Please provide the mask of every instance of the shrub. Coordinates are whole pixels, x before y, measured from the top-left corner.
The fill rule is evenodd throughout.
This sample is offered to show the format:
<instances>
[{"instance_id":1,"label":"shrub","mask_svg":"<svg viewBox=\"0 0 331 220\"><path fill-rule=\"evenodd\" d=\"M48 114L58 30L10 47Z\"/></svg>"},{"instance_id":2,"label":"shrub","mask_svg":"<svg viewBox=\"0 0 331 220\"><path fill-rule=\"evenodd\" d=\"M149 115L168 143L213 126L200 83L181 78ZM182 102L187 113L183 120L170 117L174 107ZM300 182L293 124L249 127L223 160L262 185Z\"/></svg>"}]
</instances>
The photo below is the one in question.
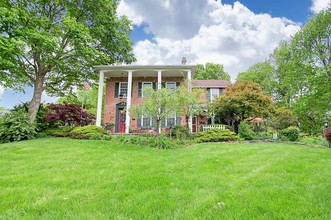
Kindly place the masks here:
<instances>
[{"instance_id":1,"label":"shrub","mask_svg":"<svg viewBox=\"0 0 331 220\"><path fill-rule=\"evenodd\" d=\"M253 140L257 138L256 134L255 133L252 129L250 125L247 123L243 121L242 121L239 126L239 137L244 139L247 140Z\"/></svg>"},{"instance_id":2,"label":"shrub","mask_svg":"<svg viewBox=\"0 0 331 220\"><path fill-rule=\"evenodd\" d=\"M4 114L4 115L0 120L0 143L12 142L17 141L25 140L34 138L36 134L36 128L35 124L31 124L29 121L28 115L25 111L21 110L17 110L19 111L14 111Z\"/></svg>"},{"instance_id":3,"label":"shrub","mask_svg":"<svg viewBox=\"0 0 331 220\"><path fill-rule=\"evenodd\" d=\"M160 149L171 149L176 147L177 146L176 142L167 137L166 135L161 134L158 136L141 136L143 135L135 136L120 135L114 137L114 141L117 141L121 143L138 145L139 146L147 146Z\"/></svg>"},{"instance_id":4,"label":"shrub","mask_svg":"<svg viewBox=\"0 0 331 220\"><path fill-rule=\"evenodd\" d=\"M86 126L80 127L75 127L69 134L71 138L80 139L90 139L93 137L94 139L96 135L97 136L101 137L107 133L104 129L98 126L94 125L90 125Z\"/></svg>"},{"instance_id":5,"label":"shrub","mask_svg":"<svg viewBox=\"0 0 331 220\"><path fill-rule=\"evenodd\" d=\"M46 105L42 104L39 107L36 117L35 122L36 130L39 132L46 130L46 129L51 127L55 127L54 123L50 122L47 122L45 117L48 111ZM25 102L18 105L14 106L12 111L23 111L27 113L28 113L29 102Z\"/></svg>"},{"instance_id":6,"label":"shrub","mask_svg":"<svg viewBox=\"0 0 331 220\"><path fill-rule=\"evenodd\" d=\"M172 134L174 134L178 140L185 140L189 138L190 136L190 131L188 127L186 126L176 125L172 131Z\"/></svg>"},{"instance_id":7,"label":"shrub","mask_svg":"<svg viewBox=\"0 0 331 220\"><path fill-rule=\"evenodd\" d=\"M239 140L239 137L233 132L227 129L223 130L217 129L211 129L211 130L200 132L196 135L196 142L200 143L203 142L219 142L234 141Z\"/></svg>"},{"instance_id":8,"label":"shrub","mask_svg":"<svg viewBox=\"0 0 331 220\"><path fill-rule=\"evenodd\" d=\"M299 139L299 136L300 132L299 128L295 127L289 127L280 131L280 138L283 139L291 141L295 141Z\"/></svg>"},{"instance_id":9,"label":"shrub","mask_svg":"<svg viewBox=\"0 0 331 220\"><path fill-rule=\"evenodd\" d=\"M95 118L92 114L86 112L80 107L74 104L69 104L65 103L63 104L51 104L48 106L49 112L46 116L46 121L51 122L60 122L64 125L76 126L79 125L88 125L93 123Z\"/></svg>"},{"instance_id":10,"label":"shrub","mask_svg":"<svg viewBox=\"0 0 331 220\"><path fill-rule=\"evenodd\" d=\"M44 132L48 135L56 137L69 137L69 133L72 131L73 127L67 126L62 126L64 127L50 128L45 130Z\"/></svg>"}]
</instances>

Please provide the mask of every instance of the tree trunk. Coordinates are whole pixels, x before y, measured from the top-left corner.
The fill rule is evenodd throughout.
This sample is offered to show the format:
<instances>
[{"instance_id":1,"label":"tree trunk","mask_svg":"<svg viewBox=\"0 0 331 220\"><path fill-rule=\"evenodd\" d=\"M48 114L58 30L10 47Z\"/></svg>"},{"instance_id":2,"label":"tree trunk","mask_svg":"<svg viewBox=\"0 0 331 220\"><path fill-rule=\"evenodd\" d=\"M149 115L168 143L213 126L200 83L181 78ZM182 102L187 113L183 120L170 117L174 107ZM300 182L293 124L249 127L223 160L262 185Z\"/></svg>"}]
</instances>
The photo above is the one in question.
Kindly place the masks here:
<instances>
[{"instance_id":1,"label":"tree trunk","mask_svg":"<svg viewBox=\"0 0 331 220\"><path fill-rule=\"evenodd\" d=\"M157 132L156 130L157 134L161 133L159 132L160 128L159 130L160 124L160 119L157 118L156 123L156 128Z\"/></svg>"},{"instance_id":2,"label":"tree trunk","mask_svg":"<svg viewBox=\"0 0 331 220\"><path fill-rule=\"evenodd\" d=\"M35 121L39 107L40 107L42 93L44 90L43 84L44 80L44 75L40 76L37 76L37 77L34 83L34 90L33 97L29 105L29 110L28 108L29 116L29 120L32 124Z\"/></svg>"}]
</instances>

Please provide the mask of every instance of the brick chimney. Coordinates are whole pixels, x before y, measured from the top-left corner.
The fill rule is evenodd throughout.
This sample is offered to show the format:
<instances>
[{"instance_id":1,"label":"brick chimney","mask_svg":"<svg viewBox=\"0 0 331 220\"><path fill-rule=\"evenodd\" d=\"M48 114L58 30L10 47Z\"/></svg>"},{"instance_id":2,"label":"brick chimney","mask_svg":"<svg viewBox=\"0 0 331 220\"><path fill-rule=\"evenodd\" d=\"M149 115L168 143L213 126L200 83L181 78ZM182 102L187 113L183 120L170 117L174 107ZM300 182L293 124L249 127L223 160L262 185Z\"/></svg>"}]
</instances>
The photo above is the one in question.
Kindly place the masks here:
<instances>
[{"instance_id":1,"label":"brick chimney","mask_svg":"<svg viewBox=\"0 0 331 220\"><path fill-rule=\"evenodd\" d=\"M182 65L186 65L186 57L182 57L181 65L182 63Z\"/></svg>"}]
</instances>

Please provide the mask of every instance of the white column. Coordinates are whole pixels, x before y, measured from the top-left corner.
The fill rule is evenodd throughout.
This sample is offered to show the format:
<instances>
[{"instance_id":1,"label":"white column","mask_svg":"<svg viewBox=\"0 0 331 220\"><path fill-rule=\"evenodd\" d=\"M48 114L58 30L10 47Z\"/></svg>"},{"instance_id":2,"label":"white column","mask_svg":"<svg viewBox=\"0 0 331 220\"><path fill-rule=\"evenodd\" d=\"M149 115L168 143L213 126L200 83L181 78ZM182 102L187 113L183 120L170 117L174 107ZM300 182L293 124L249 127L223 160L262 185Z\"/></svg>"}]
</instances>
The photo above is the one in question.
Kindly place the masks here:
<instances>
[{"instance_id":1,"label":"white column","mask_svg":"<svg viewBox=\"0 0 331 220\"><path fill-rule=\"evenodd\" d=\"M104 71L101 70L99 76L98 94L98 96L97 111L96 124L97 126L101 126L101 122L102 106L103 94L104 78Z\"/></svg>"},{"instance_id":2,"label":"white column","mask_svg":"<svg viewBox=\"0 0 331 220\"><path fill-rule=\"evenodd\" d=\"M188 70L187 72L187 76L188 88L189 92L192 92L192 87L191 85L192 81L191 77L192 78L191 74L191 70ZM192 121L192 115L190 115L188 121L188 126L190 130L191 134L193 130Z\"/></svg>"},{"instance_id":3,"label":"white column","mask_svg":"<svg viewBox=\"0 0 331 220\"><path fill-rule=\"evenodd\" d=\"M130 111L129 113L131 105L132 88L132 70L131 70L129 71L128 72L128 86L127 97L126 114L126 122L125 133L129 133L130 123Z\"/></svg>"},{"instance_id":4,"label":"white column","mask_svg":"<svg viewBox=\"0 0 331 220\"><path fill-rule=\"evenodd\" d=\"M157 88L158 90L161 89L162 85L162 71L160 70L158 70L158 87Z\"/></svg>"},{"instance_id":5,"label":"white column","mask_svg":"<svg viewBox=\"0 0 331 220\"><path fill-rule=\"evenodd\" d=\"M162 71L160 70L158 70L158 84L157 88L159 91L162 87ZM159 130L158 132L161 133L161 124L162 124L160 121Z\"/></svg>"}]
</instances>

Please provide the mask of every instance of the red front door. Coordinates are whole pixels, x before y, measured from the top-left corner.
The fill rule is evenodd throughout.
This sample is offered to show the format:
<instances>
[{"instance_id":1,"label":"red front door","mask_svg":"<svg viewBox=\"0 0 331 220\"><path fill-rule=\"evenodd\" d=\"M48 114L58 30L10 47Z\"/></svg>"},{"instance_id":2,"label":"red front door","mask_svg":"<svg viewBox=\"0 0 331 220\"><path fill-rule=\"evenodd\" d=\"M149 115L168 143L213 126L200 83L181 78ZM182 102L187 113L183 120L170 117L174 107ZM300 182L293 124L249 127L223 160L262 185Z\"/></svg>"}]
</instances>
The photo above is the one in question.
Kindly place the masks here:
<instances>
[{"instance_id":1,"label":"red front door","mask_svg":"<svg viewBox=\"0 0 331 220\"><path fill-rule=\"evenodd\" d=\"M197 132L197 118L195 115L192 119L192 132L195 133Z\"/></svg>"},{"instance_id":2,"label":"red front door","mask_svg":"<svg viewBox=\"0 0 331 220\"><path fill-rule=\"evenodd\" d=\"M125 133L125 126L126 122L125 124L126 119L126 115L123 109L119 111L119 121L118 119L119 123L119 133Z\"/></svg>"}]
</instances>

